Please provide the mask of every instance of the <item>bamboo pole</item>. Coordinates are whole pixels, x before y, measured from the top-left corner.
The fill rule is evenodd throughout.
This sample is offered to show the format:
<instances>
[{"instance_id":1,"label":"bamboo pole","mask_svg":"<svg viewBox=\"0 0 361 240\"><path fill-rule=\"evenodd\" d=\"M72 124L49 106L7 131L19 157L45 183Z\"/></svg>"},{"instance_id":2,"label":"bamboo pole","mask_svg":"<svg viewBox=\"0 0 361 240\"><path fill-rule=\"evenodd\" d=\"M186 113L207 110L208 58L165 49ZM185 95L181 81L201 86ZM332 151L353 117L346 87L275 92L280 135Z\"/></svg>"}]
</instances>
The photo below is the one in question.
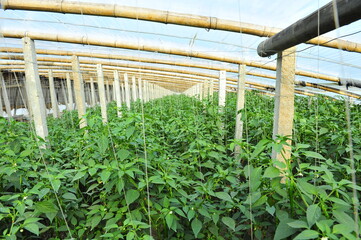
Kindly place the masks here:
<instances>
[{"instance_id":1,"label":"bamboo pole","mask_svg":"<svg viewBox=\"0 0 361 240\"><path fill-rule=\"evenodd\" d=\"M296 85L310 87L319 89L342 95L360 99L361 95L360 94L349 92L351 91L336 89L338 88L333 88L328 86L324 86L319 84L312 83L301 81L295 81ZM277 78L274 76L263 74L255 73L254 75L260 77L272 79L273 79ZM212 80L216 79L214 80L218 81L216 75L208 74L204 74L204 76L207 76ZM237 78L227 78L228 84L231 83L237 82ZM159 76L164 75L173 75L170 73L165 73L163 72L162 74L158 73ZM201 77L196 76L192 76L192 79L198 81L195 79L201 79ZM118 68L109 68L109 71L117 69L118 70L122 70ZM139 69L138 69L132 73L140 74L139 73ZM123 72L129 72L129 69L123 69ZM253 84L254 83L248 81L245 83L249 84ZM6 69L10 69L13 67L11 66L10 66ZM12 69L12 71L16 71L19 69ZM84 69L84 68L81 70L91 70L89 69ZM40 69L40 74L42 74L41 70ZM176 78L181 78L181 76L180 76ZM62 72L66 72L64 71L59 71ZM145 73L140 73L143 74L147 74ZM188 79L186 78L182 77L185 79ZM212 86L212 81L211 84Z\"/></svg>"},{"instance_id":2,"label":"bamboo pole","mask_svg":"<svg viewBox=\"0 0 361 240\"><path fill-rule=\"evenodd\" d=\"M263 37L270 37L281 31L281 29L236 21L204 16L152 9L126 6L116 4L96 3L67 0L58 1L42 0L1 0L1 6L5 9L12 9L40 11L77 14L127 18L141 20L171 24L196 27L208 29L220 30L253 35ZM325 37L318 37L307 41L307 43L354 52L361 52L361 44L358 43Z\"/></svg>"},{"instance_id":3,"label":"bamboo pole","mask_svg":"<svg viewBox=\"0 0 361 240\"><path fill-rule=\"evenodd\" d=\"M238 69L233 67L226 67L219 64L209 64L196 61L178 61L140 57L131 56L123 55L115 55L96 53L73 52L69 51L50 50L38 49L37 54L49 55L53 55L70 56L75 55L83 57L100 58L104 59L125 60L140 62L163 64L177 66L189 67L206 69L219 71L222 70L226 70L227 72L231 72L238 73ZM259 68L269 70L276 71L276 65L264 65L264 63L260 63L231 57L223 58L227 62L244 65L251 67ZM339 83L341 80L337 77L324 74L309 72L308 71L296 70L296 75L325 80ZM14 48L0 48L0 52L5 52L20 53L22 49ZM67 59L51 58L38 57L38 61L53 61L51 60L58 61L67 62ZM107 62L90 62L92 61L84 62L82 59L82 63L90 63L96 64L100 63L107 66ZM21 61L21 56L11 56L11 59L20 59ZM210 58L204 58L210 60L218 60L216 59L212 59L212 56L207 56ZM0 59L10 59L5 56L1 56ZM194 51L189 51L188 53L191 57ZM247 75L253 75L252 72L248 72ZM196 56L201 58L203 56Z\"/></svg>"}]
</instances>

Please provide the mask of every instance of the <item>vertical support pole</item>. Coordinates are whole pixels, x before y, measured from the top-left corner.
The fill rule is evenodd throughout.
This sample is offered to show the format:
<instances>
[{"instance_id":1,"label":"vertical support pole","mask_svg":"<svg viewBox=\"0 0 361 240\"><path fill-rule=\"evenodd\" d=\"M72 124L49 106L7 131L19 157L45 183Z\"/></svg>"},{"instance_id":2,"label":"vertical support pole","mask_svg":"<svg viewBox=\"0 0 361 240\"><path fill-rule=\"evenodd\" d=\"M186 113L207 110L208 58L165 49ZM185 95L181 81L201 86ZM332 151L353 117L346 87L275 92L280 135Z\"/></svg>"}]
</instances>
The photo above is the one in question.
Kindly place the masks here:
<instances>
[{"instance_id":1,"label":"vertical support pole","mask_svg":"<svg viewBox=\"0 0 361 240\"><path fill-rule=\"evenodd\" d=\"M223 111L225 106L226 100L226 71L222 70L221 69L219 76L219 110L221 112Z\"/></svg>"},{"instance_id":2,"label":"vertical support pole","mask_svg":"<svg viewBox=\"0 0 361 240\"><path fill-rule=\"evenodd\" d=\"M2 99L2 95L1 97L2 94L0 90L0 117L3 117L4 115L3 106Z\"/></svg>"},{"instance_id":3,"label":"vertical support pole","mask_svg":"<svg viewBox=\"0 0 361 240\"><path fill-rule=\"evenodd\" d=\"M292 136L293 123L294 113L294 92L295 70L295 66L296 62L295 53L296 48L292 47L282 52L278 53L277 62L276 79L275 102L274 112L273 135L274 140L278 135L283 136ZM282 153L277 153L275 149L273 149L272 154L272 158L282 162L286 162L290 158L291 150L289 146L283 146ZM287 143L291 144L291 140Z\"/></svg>"},{"instance_id":4,"label":"vertical support pole","mask_svg":"<svg viewBox=\"0 0 361 240\"><path fill-rule=\"evenodd\" d=\"M213 101L214 86L214 81L212 78L210 81L210 88L209 95L210 93L210 97Z\"/></svg>"},{"instance_id":5,"label":"vertical support pole","mask_svg":"<svg viewBox=\"0 0 361 240\"><path fill-rule=\"evenodd\" d=\"M124 83L122 83L121 86L121 92L122 102L125 103L125 90Z\"/></svg>"},{"instance_id":6,"label":"vertical support pole","mask_svg":"<svg viewBox=\"0 0 361 240\"><path fill-rule=\"evenodd\" d=\"M130 108L130 89L129 84L128 77L127 73L124 73L124 77L125 93L126 105L129 110Z\"/></svg>"},{"instance_id":7,"label":"vertical support pole","mask_svg":"<svg viewBox=\"0 0 361 240\"><path fill-rule=\"evenodd\" d=\"M148 101L146 87L146 81L142 81L142 85L143 83L142 88L142 93L144 102L147 102Z\"/></svg>"},{"instance_id":8,"label":"vertical support pole","mask_svg":"<svg viewBox=\"0 0 361 240\"><path fill-rule=\"evenodd\" d=\"M135 102L137 99L137 92L136 87L137 89L136 84L136 77L134 76L132 76L132 100Z\"/></svg>"},{"instance_id":9,"label":"vertical support pole","mask_svg":"<svg viewBox=\"0 0 361 240\"><path fill-rule=\"evenodd\" d=\"M51 69L48 72L49 85L49 89L50 93L52 107L53 115L54 118L58 118L59 116L59 111L57 99L56 94L54 82L53 73Z\"/></svg>"},{"instance_id":10,"label":"vertical support pole","mask_svg":"<svg viewBox=\"0 0 361 240\"><path fill-rule=\"evenodd\" d=\"M96 99L95 90L94 81L92 77L90 79L91 97L91 105L94 106L96 105Z\"/></svg>"},{"instance_id":11,"label":"vertical support pole","mask_svg":"<svg viewBox=\"0 0 361 240\"><path fill-rule=\"evenodd\" d=\"M8 96L8 95L5 82L2 72L1 74L1 80L2 90L3 98L4 102L7 115L8 115L8 116L9 121L12 117L10 103Z\"/></svg>"},{"instance_id":12,"label":"vertical support pole","mask_svg":"<svg viewBox=\"0 0 361 240\"><path fill-rule=\"evenodd\" d=\"M68 108L69 104L67 98L65 89L64 85L63 80L60 81L61 85L62 95L63 95L64 103L66 107L67 110L69 110Z\"/></svg>"},{"instance_id":13,"label":"vertical support pole","mask_svg":"<svg viewBox=\"0 0 361 240\"><path fill-rule=\"evenodd\" d=\"M243 131L243 121L241 120L242 116L243 115L239 112L243 109L244 109L245 103L245 85L246 69L245 65L239 65L239 74L237 86L237 94L236 115L235 137L236 140L240 140L242 139ZM239 154L240 154L240 150L241 150L239 145L235 145L235 153L236 159Z\"/></svg>"},{"instance_id":14,"label":"vertical support pole","mask_svg":"<svg viewBox=\"0 0 361 240\"><path fill-rule=\"evenodd\" d=\"M142 82L141 78L138 78L138 86L139 94L138 94L140 101L143 101L143 97L142 86Z\"/></svg>"},{"instance_id":15,"label":"vertical support pole","mask_svg":"<svg viewBox=\"0 0 361 240\"><path fill-rule=\"evenodd\" d=\"M48 135L48 130L46 116L46 111L42 88L39 76L38 69L35 47L34 41L28 37L23 37L23 47L25 68L26 84L26 90L29 103L29 106L31 109L32 119L34 120L36 134L43 139L46 139ZM43 148L46 146L40 146Z\"/></svg>"},{"instance_id":16,"label":"vertical support pole","mask_svg":"<svg viewBox=\"0 0 361 240\"><path fill-rule=\"evenodd\" d=\"M103 123L107 123L107 112L106 99L106 95L104 85L104 76L102 66L101 64L97 64L97 69L98 85L100 102L102 118Z\"/></svg>"},{"instance_id":17,"label":"vertical support pole","mask_svg":"<svg viewBox=\"0 0 361 240\"><path fill-rule=\"evenodd\" d=\"M105 92L106 90L105 95L105 101L106 103L110 102L109 93L109 87L108 80L106 83L104 80ZM100 94L99 95L100 97Z\"/></svg>"},{"instance_id":18,"label":"vertical support pole","mask_svg":"<svg viewBox=\"0 0 361 240\"><path fill-rule=\"evenodd\" d=\"M84 84L80 69L79 60L78 56L73 55L72 60L72 68L73 72L74 86L75 98L78 111L78 117L80 120L80 128L86 127L87 125L87 121L85 117L86 111L85 99L84 88Z\"/></svg>"},{"instance_id":19,"label":"vertical support pole","mask_svg":"<svg viewBox=\"0 0 361 240\"><path fill-rule=\"evenodd\" d=\"M115 95L116 98L117 112L118 117L121 117L122 115L121 109L122 105L121 96L120 86L119 75L118 71L115 70L114 73L114 79L113 88Z\"/></svg>"},{"instance_id":20,"label":"vertical support pole","mask_svg":"<svg viewBox=\"0 0 361 240\"><path fill-rule=\"evenodd\" d=\"M71 82L70 73L66 73L67 90L68 92L68 110L71 111L74 109L73 95L72 86Z\"/></svg>"}]
</instances>

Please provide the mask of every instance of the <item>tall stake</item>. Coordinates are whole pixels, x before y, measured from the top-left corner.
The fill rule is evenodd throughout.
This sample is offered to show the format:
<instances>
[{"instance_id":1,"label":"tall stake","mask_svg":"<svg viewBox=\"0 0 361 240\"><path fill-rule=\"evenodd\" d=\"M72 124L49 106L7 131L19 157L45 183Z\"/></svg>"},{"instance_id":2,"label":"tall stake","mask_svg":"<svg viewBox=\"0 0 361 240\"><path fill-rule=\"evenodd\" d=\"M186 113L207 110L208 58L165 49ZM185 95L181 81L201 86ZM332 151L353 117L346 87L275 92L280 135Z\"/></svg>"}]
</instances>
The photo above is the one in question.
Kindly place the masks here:
<instances>
[{"instance_id":1,"label":"tall stake","mask_svg":"<svg viewBox=\"0 0 361 240\"><path fill-rule=\"evenodd\" d=\"M70 73L66 73L67 93L68 91L68 110L71 111L74 109L73 94L72 86L71 82Z\"/></svg>"},{"instance_id":2,"label":"tall stake","mask_svg":"<svg viewBox=\"0 0 361 240\"><path fill-rule=\"evenodd\" d=\"M136 80L135 76L132 76L132 100L135 102L137 99L137 93Z\"/></svg>"},{"instance_id":3,"label":"tall stake","mask_svg":"<svg viewBox=\"0 0 361 240\"><path fill-rule=\"evenodd\" d=\"M122 106L121 95L120 86L119 75L118 71L115 70L114 73L114 80L113 89L115 94L117 109L117 113L118 117L120 117L122 116L121 107Z\"/></svg>"},{"instance_id":4,"label":"tall stake","mask_svg":"<svg viewBox=\"0 0 361 240\"><path fill-rule=\"evenodd\" d=\"M104 76L102 66L101 64L97 64L97 68L98 86L99 94L101 110L102 118L103 123L107 123L107 108L106 95L104 85Z\"/></svg>"},{"instance_id":5,"label":"tall stake","mask_svg":"<svg viewBox=\"0 0 361 240\"><path fill-rule=\"evenodd\" d=\"M221 69L219 76L219 97L218 95L219 101L219 111L223 111L225 106L226 100L226 71L222 70Z\"/></svg>"},{"instance_id":6,"label":"tall stake","mask_svg":"<svg viewBox=\"0 0 361 240\"><path fill-rule=\"evenodd\" d=\"M295 47L286 50L282 52L278 53L277 61L276 82L275 103L274 112L273 135L273 139L276 139L277 136L287 136L292 137L293 122L294 116L294 92L295 70L296 57L295 56ZM281 152L277 152L274 148L272 154L272 158L285 163L290 158L291 154L291 150L290 146L284 146ZM291 140L287 140L288 144L291 144Z\"/></svg>"},{"instance_id":7,"label":"tall stake","mask_svg":"<svg viewBox=\"0 0 361 240\"><path fill-rule=\"evenodd\" d=\"M59 113L58 102L57 100L55 88L53 74L52 70L50 68L49 73L49 88L51 100L52 106L53 116L54 118L58 118L59 117Z\"/></svg>"},{"instance_id":8,"label":"tall stake","mask_svg":"<svg viewBox=\"0 0 361 240\"><path fill-rule=\"evenodd\" d=\"M9 121L12 117L10 103L8 96L8 95L5 82L2 72L1 74L1 78L2 92L5 106L7 115L8 115L8 116Z\"/></svg>"},{"instance_id":9,"label":"tall stake","mask_svg":"<svg viewBox=\"0 0 361 240\"><path fill-rule=\"evenodd\" d=\"M126 105L129 110L130 108L130 89L129 84L128 77L127 73L124 73L124 77L125 93Z\"/></svg>"},{"instance_id":10,"label":"tall stake","mask_svg":"<svg viewBox=\"0 0 361 240\"><path fill-rule=\"evenodd\" d=\"M79 61L78 57L74 55L72 59L72 69L73 73L74 85L75 98L78 111L78 117L80 120L80 128L86 127L87 125L87 121L85 117L86 111L85 101L84 84L80 68Z\"/></svg>"},{"instance_id":11,"label":"tall stake","mask_svg":"<svg viewBox=\"0 0 361 240\"><path fill-rule=\"evenodd\" d=\"M93 78L90 78L90 82L91 94L91 100L92 106L95 106L96 104L96 98L95 89L94 82Z\"/></svg>"},{"instance_id":12,"label":"tall stake","mask_svg":"<svg viewBox=\"0 0 361 240\"><path fill-rule=\"evenodd\" d=\"M46 109L40 80L38 70L36 54L34 41L27 37L23 37L23 45L25 68L26 84L26 89L28 101L29 102L28 107L32 109L29 111L32 115L31 117L34 121L36 134L43 139L46 139L48 135L48 130L46 116ZM44 145L40 147L45 147Z\"/></svg>"},{"instance_id":13,"label":"tall stake","mask_svg":"<svg viewBox=\"0 0 361 240\"><path fill-rule=\"evenodd\" d=\"M241 120L242 116L243 115L239 112L243 109L244 109L245 103L245 75L246 70L245 65L239 65L239 74L237 88L237 97L236 116L235 140L242 140L243 130L243 121ZM240 149L241 150L239 145L235 145L235 155L237 158L240 153Z\"/></svg>"}]
</instances>

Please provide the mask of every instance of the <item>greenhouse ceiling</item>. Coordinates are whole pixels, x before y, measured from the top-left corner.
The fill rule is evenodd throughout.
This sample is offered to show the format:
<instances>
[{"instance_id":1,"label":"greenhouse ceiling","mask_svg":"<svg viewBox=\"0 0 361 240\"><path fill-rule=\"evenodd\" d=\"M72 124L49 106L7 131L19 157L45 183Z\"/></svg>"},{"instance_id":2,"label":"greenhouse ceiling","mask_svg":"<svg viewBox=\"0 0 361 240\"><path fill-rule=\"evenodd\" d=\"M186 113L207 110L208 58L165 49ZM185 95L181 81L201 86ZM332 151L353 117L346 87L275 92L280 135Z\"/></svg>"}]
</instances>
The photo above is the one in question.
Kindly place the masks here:
<instances>
[{"instance_id":1,"label":"greenhouse ceiling","mask_svg":"<svg viewBox=\"0 0 361 240\"><path fill-rule=\"evenodd\" d=\"M108 65L129 68L142 74L148 69L207 77L217 76L220 69L227 69L228 87L235 87L238 73L237 68L238 63L246 63L247 81L255 86L260 84L271 87L275 85L275 74L276 56L265 58L258 57L256 47L267 38L236 32L212 29L212 19L221 19L261 26L270 31L277 32L318 9L329 2L328 0L304 0L291 3L285 0L265 1L258 0L250 1L204 1L185 1L139 0L137 1L109 1L105 4L150 9L203 16L211 19L211 28L186 26L133 19L82 14L69 14L41 11L16 10L8 9L0 11L2 37L0 41L1 53L1 69L16 70L14 63L21 65L21 53L22 43L19 36L54 36L54 41L47 41L34 37L39 58L43 58L39 65L44 62L44 69L48 66L45 63L70 61L72 52L83 53L84 64L98 63L96 61L107 61ZM334 91L338 89L360 95L360 89L352 87L339 86L337 82L329 79L354 79L361 80L361 55L357 52L351 52L327 47L308 44L297 45L297 70L296 83L308 82L308 84L299 84L296 88L335 96L324 89ZM361 21L357 21L321 36L331 39L337 39L359 43L361 39ZM70 39L74 38L79 39L85 43L103 41L120 43L117 48L88 44L80 44L66 43L62 38ZM70 1L23 1L25 3L40 2L43 7L48 3L72 2ZM13 2L23 2L10 0L1 2L3 9ZM103 3L99 0L76 1L86 3ZM176 81L173 88L175 88L183 81ZM170 54L179 49L182 54ZM102 58L92 58L98 54L102 54ZM208 58L196 58L203 55L212 57ZM160 47L162 51L158 51L155 47ZM70 54L63 54L66 50ZM315 89L319 85L324 87ZM45 52L50 49L54 52Z\"/></svg>"}]
</instances>

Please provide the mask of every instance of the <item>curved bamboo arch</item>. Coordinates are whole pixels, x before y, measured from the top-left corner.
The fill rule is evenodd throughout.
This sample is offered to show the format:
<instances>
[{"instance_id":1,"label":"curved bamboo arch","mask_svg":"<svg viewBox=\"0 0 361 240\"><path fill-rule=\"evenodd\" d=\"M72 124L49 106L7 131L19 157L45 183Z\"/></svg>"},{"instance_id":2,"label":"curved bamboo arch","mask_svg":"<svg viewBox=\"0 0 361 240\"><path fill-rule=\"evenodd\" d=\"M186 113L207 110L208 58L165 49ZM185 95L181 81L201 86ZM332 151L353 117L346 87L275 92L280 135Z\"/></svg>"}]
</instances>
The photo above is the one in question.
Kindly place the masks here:
<instances>
[{"instance_id":1,"label":"curved bamboo arch","mask_svg":"<svg viewBox=\"0 0 361 240\"><path fill-rule=\"evenodd\" d=\"M79 14L125 18L150 21L159 23L172 24L218 30L228 31L232 32L248 34L261 37L270 37L281 31L281 29L268 27L264 26L236 21L204 16L174 12L145 8L125 6L116 4L97 3L73 1L69 0L56 1L46 0L1 0L1 4L4 9L12 9L53 12ZM325 46L326 47L340 49L352 52L361 52L361 44L359 43L325 37L318 37L308 41L309 44Z\"/></svg>"}]
</instances>

